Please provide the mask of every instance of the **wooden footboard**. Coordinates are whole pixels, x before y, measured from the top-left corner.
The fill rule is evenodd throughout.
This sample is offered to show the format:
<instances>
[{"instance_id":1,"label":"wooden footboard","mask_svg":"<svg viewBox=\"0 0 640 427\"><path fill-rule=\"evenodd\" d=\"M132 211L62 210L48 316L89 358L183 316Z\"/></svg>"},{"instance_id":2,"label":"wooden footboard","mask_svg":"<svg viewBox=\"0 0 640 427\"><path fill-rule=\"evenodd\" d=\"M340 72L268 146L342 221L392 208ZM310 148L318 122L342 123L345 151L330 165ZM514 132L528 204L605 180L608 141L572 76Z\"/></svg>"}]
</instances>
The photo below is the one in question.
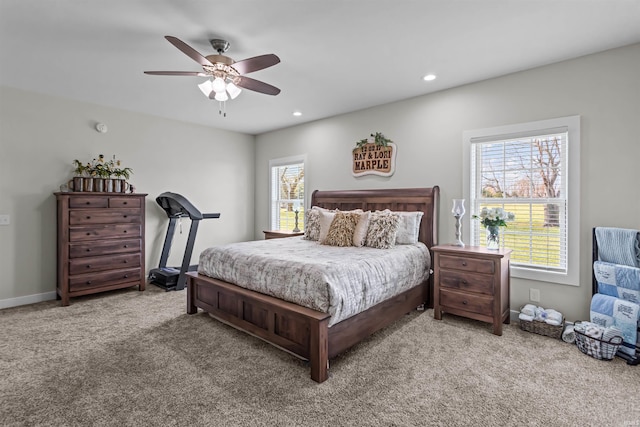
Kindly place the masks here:
<instances>
[{"instance_id":1,"label":"wooden footboard","mask_svg":"<svg viewBox=\"0 0 640 427\"><path fill-rule=\"evenodd\" d=\"M222 321L273 344L309 361L311 366L311 378L318 383L328 379L328 360L382 328L394 322L428 300L428 281L422 284L398 295L329 328L328 324L330 315L236 286L225 282L192 272L188 273L187 303L187 312L194 315L199 307Z\"/></svg>"}]
</instances>

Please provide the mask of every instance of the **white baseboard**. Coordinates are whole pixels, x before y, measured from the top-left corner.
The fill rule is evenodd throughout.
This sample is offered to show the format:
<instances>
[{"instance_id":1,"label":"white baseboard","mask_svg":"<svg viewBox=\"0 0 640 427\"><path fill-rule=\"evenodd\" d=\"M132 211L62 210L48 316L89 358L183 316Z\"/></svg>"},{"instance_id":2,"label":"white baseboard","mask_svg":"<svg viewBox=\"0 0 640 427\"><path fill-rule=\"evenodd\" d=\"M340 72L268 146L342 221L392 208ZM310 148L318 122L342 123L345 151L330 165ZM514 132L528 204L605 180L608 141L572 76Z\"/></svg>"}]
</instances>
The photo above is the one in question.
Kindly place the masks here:
<instances>
[{"instance_id":1,"label":"white baseboard","mask_svg":"<svg viewBox=\"0 0 640 427\"><path fill-rule=\"evenodd\" d=\"M21 297L5 299L0 301L0 309L14 307L46 301L52 300L56 299L56 291L43 293L25 296Z\"/></svg>"}]
</instances>

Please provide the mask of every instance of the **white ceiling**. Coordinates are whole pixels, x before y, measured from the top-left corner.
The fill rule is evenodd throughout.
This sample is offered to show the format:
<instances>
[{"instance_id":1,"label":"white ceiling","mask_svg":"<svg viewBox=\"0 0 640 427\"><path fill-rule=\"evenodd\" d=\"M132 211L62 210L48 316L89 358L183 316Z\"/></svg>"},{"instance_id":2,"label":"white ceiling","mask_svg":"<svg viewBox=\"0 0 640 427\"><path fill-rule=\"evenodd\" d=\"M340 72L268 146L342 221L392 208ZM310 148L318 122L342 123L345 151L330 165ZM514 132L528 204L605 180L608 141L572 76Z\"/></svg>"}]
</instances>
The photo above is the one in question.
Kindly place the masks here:
<instances>
[{"instance_id":1,"label":"white ceiling","mask_svg":"<svg viewBox=\"0 0 640 427\"><path fill-rule=\"evenodd\" d=\"M640 0L240 0L228 1L206 0L0 0L0 84L8 86L230 130L255 134L412 97L629 44L640 42ZM245 90L237 99L227 103L227 118L218 115L218 102L206 99L196 86L205 78L143 75L143 70L200 71L200 66L164 39L165 34L177 37L205 55L215 53L207 40L222 37L232 44L227 54L237 60L268 53L278 54L282 63L249 76L279 87L283 92L274 97ZM437 73L437 80L426 83L420 78L426 73ZM301 110L302 117L292 117L293 110Z\"/></svg>"}]
</instances>

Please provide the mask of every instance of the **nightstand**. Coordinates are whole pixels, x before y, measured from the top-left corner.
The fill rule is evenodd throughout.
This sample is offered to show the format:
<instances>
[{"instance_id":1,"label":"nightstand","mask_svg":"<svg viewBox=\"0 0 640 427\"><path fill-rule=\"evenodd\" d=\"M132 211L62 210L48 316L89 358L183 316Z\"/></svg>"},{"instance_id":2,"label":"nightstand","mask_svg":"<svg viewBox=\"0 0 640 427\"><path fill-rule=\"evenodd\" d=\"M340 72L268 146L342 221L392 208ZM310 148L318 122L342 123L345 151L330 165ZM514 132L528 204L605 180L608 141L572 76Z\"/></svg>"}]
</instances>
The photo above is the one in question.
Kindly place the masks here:
<instances>
[{"instance_id":1,"label":"nightstand","mask_svg":"<svg viewBox=\"0 0 640 427\"><path fill-rule=\"evenodd\" d=\"M304 235L303 231L296 232L284 230L264 230L263 232L265 236L265 239L285 238L289 237L300 236Z\"/></svg>"},{"instance_id":2,"label":"nightstand","mask_svg":"<svg viewBox=\"0 0 640 427\"><path fill-rule=\"evenodd\" d=\"M510 319L510 257L511 249L489 250L483 247L461 247L450 245L439 245L431 248L433 256L434 284L434 319L441 320L443 312L457 315L493 324L493 334L502 335L502 323L508 324Z\"/></svg>"}]
</instances>

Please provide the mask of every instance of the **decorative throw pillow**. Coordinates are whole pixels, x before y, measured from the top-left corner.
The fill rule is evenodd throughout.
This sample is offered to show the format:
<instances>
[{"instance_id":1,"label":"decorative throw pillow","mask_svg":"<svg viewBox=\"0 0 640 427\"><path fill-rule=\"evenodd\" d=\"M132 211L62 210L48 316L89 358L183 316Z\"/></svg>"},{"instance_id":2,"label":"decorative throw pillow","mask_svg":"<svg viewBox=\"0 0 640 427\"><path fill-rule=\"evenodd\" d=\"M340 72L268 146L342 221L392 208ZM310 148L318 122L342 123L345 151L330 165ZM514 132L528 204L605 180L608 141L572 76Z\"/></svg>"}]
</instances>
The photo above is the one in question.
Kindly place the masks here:
<instances>
[{"instance_id":1,"label":"decorative throw pillow","mask_svg":"<svg viewBox=\"0 0 640 427\"><path fill-rule=\"evenodd\" d=\"M353 238L353 246L360 247L364 246L365 244L367 232L369 226L371 211L367 211L359 214L359 218L354 231Z\"/></svg>"},{"instance_id":2,"label":"decorative throw pillow","mask_svg":"<svg viewBox=\"0 0 640 427\"><path fill-rule=\"evenodd\" d=\"M353 237L355 229L361 214L350 212L337 212L335 214L325 238L319 241L321 244L335 246L352 246L353 242Z\"/></svg>"},{"instance_id":3,"label":"decorative throw pillow","mask_svg":"<svg viewBox=\"0 0 640 427\"><path fill-rule=\"evenodd\" d=\"M328 211L320 211L319 214L319 221L318 219L319 226L318 241L321 242L325 240L327 236L329 229L334 218L336 213Z\"/></svg>"},{"instance_id":4,"label":"decorative throw pillow","mask_svg":"<svg viewBox=\"0 0 640 427\"><path fill-rule=\"evenodd\" d=\"M399 215L399 224L395 244L413 244L418 243L421 219L425 213L421 211L409 212L394 212Z\"/></svg>"},{"instance_id":5,"label":"decorative throw pillow","mask_svg":"<svg viewBox=\"0 0 640 427\"><path fill-rule=\"evenodd\" d=\"M313 207L305 212L304 239L318 241L320 234L320 212L328 212L329 210L317 206L313 206Z\"/></svg>"},{"instance_id":6,"label":"decorative throw pillow","mask_svg":"<svg viewBox=\"0 0 640 427\"><path fill-rule=\"evenodd\" d=\"M388 249L394 246L399 222L399 215L388 210L383 211L376 211L371 214L366 239L365 246L382 249Z\"/></svg>"}]
</instances>

